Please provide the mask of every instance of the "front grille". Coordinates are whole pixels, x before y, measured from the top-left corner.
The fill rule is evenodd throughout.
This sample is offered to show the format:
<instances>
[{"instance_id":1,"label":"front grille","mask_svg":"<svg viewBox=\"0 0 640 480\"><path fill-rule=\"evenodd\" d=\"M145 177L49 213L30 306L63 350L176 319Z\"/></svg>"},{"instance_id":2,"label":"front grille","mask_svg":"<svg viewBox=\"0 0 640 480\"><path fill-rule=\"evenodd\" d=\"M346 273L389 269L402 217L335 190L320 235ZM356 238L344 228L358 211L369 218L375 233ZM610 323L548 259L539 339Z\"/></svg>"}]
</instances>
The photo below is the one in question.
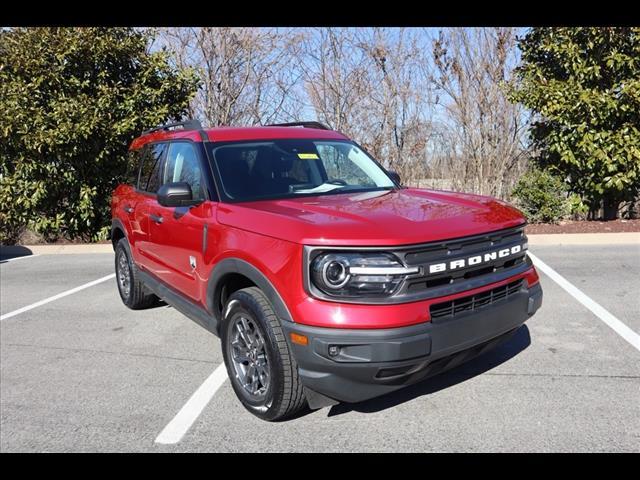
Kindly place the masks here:
<instances>
[{"instance_id":1,"label":"front grille","mask_svg":"<svg viewBox=\"0 0 640 480\"><path fill-rule=\"evenodd\" d=\"M431 305L430 310L431 318L434 319L450 316L454 316L462 312L473 311L486 306L502 301L515 294L522 288L524 280L523 279L483 292L473 295L462 297L454 300Z\"/></svg>"},{"instance_id":2,"label":"front grille","mask_svg":"<svg viewBox=\"0 0 640 480\"><path fill-rule=\"evenodd\" d=\"M521 257L498 263L488 266L476 268L470 268L466 271L453 272L427 280L423 279L408 282L407 291L409 293L426 290L439 286L450 285L458 283L472 278L479 277L506 270L523 263L525 259L524 253Z\"/></svg>"},{"instance_id":3,"label":"front grille","mask_svg":"<svg viewBox=\"0 0 640 480\"><path fill-rule=\"evenodd\" d=\"M462 283L468 280L508 270L522 264L525 260L526 251L524 247L519 255L502 259L498 258L492 261L435 274L429 274L427 270L428 265L433 263L450 261L452 259L469 257L475 255L482 255L487 252L525 243L524 226L514 228L473 237L471 238L446 241L438 244L429 245L404 252L404 262L410 266L423 266L423 276L410 278L406 286L406 293L416 293L434 288Z\"/></svg>"}]
</instances>

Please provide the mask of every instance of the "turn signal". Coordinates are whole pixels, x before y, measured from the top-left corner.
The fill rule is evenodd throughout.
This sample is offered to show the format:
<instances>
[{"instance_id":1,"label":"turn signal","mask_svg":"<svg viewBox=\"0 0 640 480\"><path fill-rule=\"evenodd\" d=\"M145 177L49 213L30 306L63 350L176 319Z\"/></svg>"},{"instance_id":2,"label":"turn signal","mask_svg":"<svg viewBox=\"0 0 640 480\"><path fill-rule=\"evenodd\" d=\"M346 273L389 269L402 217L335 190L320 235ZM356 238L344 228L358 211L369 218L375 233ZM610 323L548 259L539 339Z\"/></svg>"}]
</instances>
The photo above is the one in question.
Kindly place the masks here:
<instances>
[{"instance_id":1,"label":"turn signal","mask_svg":"<svg viewBox=\"0 0 640 480\"><path fill-rule=\"evenodd\" d=\"M292 332L290 336L292 342L300 345L307 346L308 344L308 337L305 337L307 336Z\"/></svg>"}]
</instances>

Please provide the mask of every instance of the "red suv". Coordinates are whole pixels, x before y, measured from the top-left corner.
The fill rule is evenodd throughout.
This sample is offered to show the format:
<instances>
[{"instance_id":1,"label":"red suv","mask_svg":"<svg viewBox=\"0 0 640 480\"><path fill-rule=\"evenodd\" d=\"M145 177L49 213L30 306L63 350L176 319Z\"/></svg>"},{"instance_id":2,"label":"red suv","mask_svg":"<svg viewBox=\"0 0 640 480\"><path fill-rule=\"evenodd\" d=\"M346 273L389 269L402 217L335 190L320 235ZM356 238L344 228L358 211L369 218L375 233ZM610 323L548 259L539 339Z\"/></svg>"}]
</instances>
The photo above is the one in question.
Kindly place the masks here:
<instances>
[{"instance_id":1,"label":"red suv","mask_svg":"<svg viewBox=\"0 0 640 480\"><path fill-rule=\"evenodd\" d=\"M161 299L221 338L224 358L231 383L243 406L263 420L286 419L304 407L317 408L343 402L357 402L383 395L462 363L510 336L540 307L543 298L538 276L526 252L525 220L518 210L499 200L482 196L402 187L397 175L388 171L350 139L313 121L262 127L202 129L196 121L163 126L145 133L130 145L132 175L128 183L117 186L112 199L112 235L117 283L123 302L132 309L146 308Z\"/></svg>"}]
</instances>

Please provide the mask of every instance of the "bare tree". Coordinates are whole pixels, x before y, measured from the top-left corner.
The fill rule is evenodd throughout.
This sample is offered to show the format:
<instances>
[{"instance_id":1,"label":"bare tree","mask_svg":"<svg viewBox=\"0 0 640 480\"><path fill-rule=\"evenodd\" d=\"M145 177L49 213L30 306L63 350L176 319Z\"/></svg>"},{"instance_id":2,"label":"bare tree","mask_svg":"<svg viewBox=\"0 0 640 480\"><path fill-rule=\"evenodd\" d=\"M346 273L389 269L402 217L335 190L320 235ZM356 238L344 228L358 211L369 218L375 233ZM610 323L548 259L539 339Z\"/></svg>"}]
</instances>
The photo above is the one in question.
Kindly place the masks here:
<instances>
[{"instance_id":1,"label":"bare tree","mask_svg":"<svg viewBox=\"0 0 640 480\"><path fill-rule=\"evenodd\" d=\"M328 28L318 28L307 31L299 51L298 60L302 66L302 80L308 100L317 118L333 128L354 136L361 130L362 110L362 100L367 98L370 88L366 60L362 52L355 48L356 41L354 29Z\"/></svg>"},{"instance_id":2,"label":"bare tree","mask_svg":"<svg viewBox=\"0 0 640 480\"><path fill-rule=\"evenodd\" d=\"M441 133L440 140L445 142L447 148L441 150L445 155L436 161L440 168L445 166L454 188L503 198L508 196L512 186L526 165L527 155L524 140L526 124L525 113L521 107L510 103L506 97L503 86L516 61L516 31L511 28L475 28L471 29L446 29L433 42L433 61L436 73L429 75L441 96L439 103L442 107L439 129Z\"/></svg>"},{"instance_id":3,"label":"bare tree","mask_svg":"<svg viewBox=\"0 0 640 480\"><path fill-rule=\"evenodd\" d=\"M385 159L389 167L401 173L406 182L410 183L425 175L426 157L426 142L431 134L431 120L432 106L430 81L420 74L420 66L427 61L416 30L403 28L397 29L375 28L361 32L359 47L364 50L371 61L371 82L370 100L368 107L366 140L375 156Z\"/></svg>"},{"instance_id":4,"label":"bare tree","mask_svg":"<svg viewBox=\"0 0 640 480\"><path fill-rule=\"evenodd\" d=\"M409 29L385 28L362 29L330 28L312 30L305 38L300 54L305 90L316 116L333 128L340 130L358 140L370 153L388 167L399 171L405 179L419 178L425 167L425 140L429 133L430 87L428 81L420 75L418 66L425 60L416 32Z\"/></svg>"},{"instance_id":5,"label":"bare tree","mask_svg":"<svg viewBox=\"0 0 640 480\"><path fill-rule=\"evenodd\" d=\"M161 41L174 53L177 64L182 67L191 67L197 71L202 81L202 87L192 104L192 114L203 119L208 125L259 124L288 120L297 116L296 107L298 100L295 91L299 73L290 68L290 60L300 42L300 33L290 30L258 28L207 27L203 28L166 28L161 30Z\"/></svg>"}]
</instances>

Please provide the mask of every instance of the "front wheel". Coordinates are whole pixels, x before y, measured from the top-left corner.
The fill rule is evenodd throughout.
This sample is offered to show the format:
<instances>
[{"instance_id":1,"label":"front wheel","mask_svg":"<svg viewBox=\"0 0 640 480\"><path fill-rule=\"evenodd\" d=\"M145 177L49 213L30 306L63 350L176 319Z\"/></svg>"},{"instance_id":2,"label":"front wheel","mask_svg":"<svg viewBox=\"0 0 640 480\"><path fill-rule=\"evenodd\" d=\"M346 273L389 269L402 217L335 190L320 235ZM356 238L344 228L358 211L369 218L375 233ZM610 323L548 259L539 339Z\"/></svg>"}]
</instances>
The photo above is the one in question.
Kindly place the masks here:
<instances>
[{"instance_id":1,"label":"front wheel","mask_svg":"<svg viewBox=\"0 0 640 480\"><path fill-rule=\"evenodd\" d=\"M297 365L290 351L281 326L267 298L256 286L235 291L229 298L224 310L226 313L222 330L223 354L229 378L236 395L247 410L264 420L275 421L291 417L305 407L306 401L297 371Z\"/></svg>"}]
</instances>

